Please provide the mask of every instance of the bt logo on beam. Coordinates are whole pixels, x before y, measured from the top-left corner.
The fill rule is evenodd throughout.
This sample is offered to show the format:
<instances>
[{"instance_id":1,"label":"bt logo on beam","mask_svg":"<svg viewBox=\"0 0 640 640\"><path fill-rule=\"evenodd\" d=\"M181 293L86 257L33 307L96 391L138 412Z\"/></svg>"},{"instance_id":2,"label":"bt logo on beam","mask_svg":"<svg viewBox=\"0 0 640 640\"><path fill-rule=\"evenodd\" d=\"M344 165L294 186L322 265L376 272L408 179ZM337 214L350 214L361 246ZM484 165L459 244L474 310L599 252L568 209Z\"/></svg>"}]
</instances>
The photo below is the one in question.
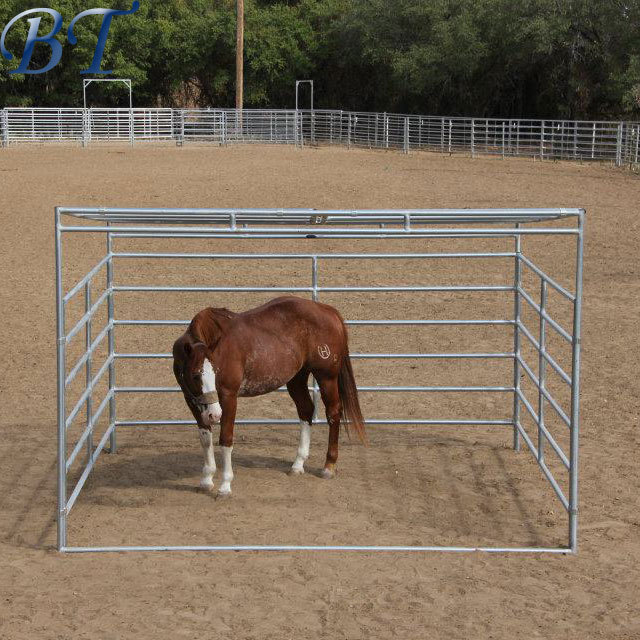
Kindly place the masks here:
<instances>
[{"instance_id":1,"label":"bt logo on beam","mask_svg":"<svg viewBox=\"0 0 640 640\"><path fill-rule=\"evenodd\" d=\"M38 74L47 72L56 66L62 57L62 44L54 37L60 30L62 26L62 15L57 11L47 8L38 8L25 11L14 17L5 27L0 37L0 51L6 59L11 60L14 56L5 48L5 38L12 25L17 21L27 15L37 13L48 13L54 18L54 24L50 32L42 37L38 35L41 20L40 16L27 19L30 25L21 62L18 68L8 72L12 74ZM90 9L77 14L70 23L67 32L67 41L74 46L78 42L73 30L77 21L88 15L103 15L102 23L92 62L90 67L80 72L82 74L111 74L112 70L101 70L100 67L112 18L116 15L124 15L131 14L137 11L139 7L139 1L135 0L130 10L117 10L100 8ZM51 49L51 57L47 65L39 69L28 69L35 45L38 41L49 45Z\"/></svg>"}]
</instances>

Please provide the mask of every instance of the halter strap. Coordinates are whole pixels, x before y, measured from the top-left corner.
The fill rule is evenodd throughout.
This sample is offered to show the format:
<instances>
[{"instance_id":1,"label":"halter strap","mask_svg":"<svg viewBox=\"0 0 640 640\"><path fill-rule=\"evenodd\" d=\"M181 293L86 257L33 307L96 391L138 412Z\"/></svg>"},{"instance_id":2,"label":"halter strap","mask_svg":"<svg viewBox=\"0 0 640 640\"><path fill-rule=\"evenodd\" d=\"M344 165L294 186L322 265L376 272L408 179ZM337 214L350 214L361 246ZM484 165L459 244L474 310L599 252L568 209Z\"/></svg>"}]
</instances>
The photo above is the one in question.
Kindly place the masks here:
<instances>
[{"instance_id":1,"label":"halter strap","mask_svg":"<svg viewBox=\"0 0 640 640\"><path fill-rule=\"evenodd\" d=\"M218 402L218 395L216 391L212 391L210 392L204 393L197 397L194 397L194 403L201 405L205 405L212 404Z\"/></svg>"},{"instance_id":2,"label":"halter strap","mask_svg":"<svg viewBox=\"0 0 640 640\"><path fill-rule=\"evenodd\" d=\"M212 391L204 393L199 396L195 396L185 384L183 384L182 388L189 400L195 404L200 406L204 406L218 402L218 395L217 391ZM184 371L179 371L180 379L184 381Z\"/></svg>"}]
</instances>

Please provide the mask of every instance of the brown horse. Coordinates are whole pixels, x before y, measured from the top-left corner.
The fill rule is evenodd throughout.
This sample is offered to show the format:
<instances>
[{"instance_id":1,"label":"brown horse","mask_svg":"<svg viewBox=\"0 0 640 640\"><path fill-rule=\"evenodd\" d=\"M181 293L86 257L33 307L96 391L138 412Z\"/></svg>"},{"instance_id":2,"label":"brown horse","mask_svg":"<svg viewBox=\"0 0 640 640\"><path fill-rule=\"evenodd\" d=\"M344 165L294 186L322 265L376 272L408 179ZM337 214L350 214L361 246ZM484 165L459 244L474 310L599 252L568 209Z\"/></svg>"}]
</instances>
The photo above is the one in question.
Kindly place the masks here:
<instances>
[{"instance_id":1,"label":"brown horse","mask_svg":"<svg viewBox=\"0 0 640 640\"><path fill-rule=\"evenodd\" d=\"M318 383L329 426L329 441L323 477L330 478L335 475L341 415L347 427L352 426L364 443L365 429L348 350L347 331L339 312L331 306L291 296L283 296L243 313L235 313L223 308L205 308L194 317L185 333L173 345L173 370L188 405L198 424L201 444L206 455L200 486L205 489L213 489L213 475L216 470L211 429L217 421L221 424L219 441L223 455L222 483L217 495L230 495L233 476L231 461L235 417L238 397L253 397L273 391L285 384L296 406L300 422L300 440L296 458L291 469L292 474L304 474L304 464L308 457L314 405L308 390L308 378L311 373Z\"/></svg>"}]
</instances>

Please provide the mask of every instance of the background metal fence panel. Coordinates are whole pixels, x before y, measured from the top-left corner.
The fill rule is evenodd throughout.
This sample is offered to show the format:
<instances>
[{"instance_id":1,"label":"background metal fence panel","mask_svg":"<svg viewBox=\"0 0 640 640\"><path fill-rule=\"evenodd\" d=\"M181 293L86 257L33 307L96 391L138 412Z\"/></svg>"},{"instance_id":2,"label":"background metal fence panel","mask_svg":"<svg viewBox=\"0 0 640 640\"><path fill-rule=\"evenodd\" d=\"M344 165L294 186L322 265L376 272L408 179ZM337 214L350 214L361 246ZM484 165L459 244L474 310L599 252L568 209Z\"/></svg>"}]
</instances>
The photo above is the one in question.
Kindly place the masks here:
<instances>
[{"instance_id":1,"label":"background metal fence panel","mask_svg":"<svg viewBox=\"0 0 640 640\"><path fill-rule=\"evenodd\" d=\"M622 122L509 119L444 117L335 110L219 109L145 109L5 108L0 113L0 139L5 146L13 142L36 141L99 141L174 140L179 144L202 142L221 144L244 143L287 144L338 144L350 147L400 150L406 153L412 150L489 155L584 161L607 161L618 165L639 163L640 123Z\"/></svg>"},{"instance_id":2,"label":"background metal fence panel","mask_svg":"<svg viewBox=\"0 0 640 640\"><path fill-rule=\"evenodd\" d=\"M310 209L151 209L57 208L55 212L56 256L58 434L58 549L69 552L127 550L297 550L516 551L576 552L577 543L579 386L584 211L577 209L535 209L323 211ZM106 446L115 453L117 430L139 426L192 425L193 420L141 419L140 415L119 415L115 399L123 394L178 394L178 386L158 386L152 374L136 376L136 386L116 385L116 369L126 372L127 362L172 358L170 353L117 352L115 336L129 327L185 327L190 319L168 319L162 316L163 305L152 305L154 317L122 317L123 307L113 301L125 292L148 295L162 290L164 296L189 292L293 292L316 299L326 294L433 292L475 292L492 297L498 290L514 299L498 317L480 318L473 304L465 305L465 316L442 319L427 317L392 319L344 317L350 326L468 327L495 327L514 349L501 353L405 353L403 348L381 354L374 341L364 341L352 358L375 360L455 359L505 360L510 363L507 378L497 385L416 386L415 375L408 370L405 384L358 387L363 393L479 393L506 394L508 414L488 418L398 415L394 419L368 414L368 424L419 425L472 425L504 429L517 451L524 441L568 516L568 546L555 548L505 547L365 546L355 544L335 546L244 545L216 546L72 547L67 541L67 519L88 477ZM332 286L322 270L332 261L397 260L425 261L444 258L452 260L507 260L506 285L421 282L414 285L367 283ZM309 273L300 284L277 288L269 280L261 287L259 275L269 270L258 268L250 286L218 285L213 279L198 286L146 284L128 281L125 262L180 260L206 262L215 259L248 261L258 265L267 261L304 261ZM106 235L105 255L77 282L68 288L63 281L63 238ZM527 254L527 238L555 238L567 245L567 255L575 249L575 263L569 274L547 274ZM287 252L288 239L349 239L349 251L324 253L315 240L304 253ZM145 250L144 241L132 244L130 239L193 239L200 250L176 252L171 243L168 251ZM233 239L238 245L233 252L205 253L196 241L207 238ZM430 243L431 253L413 252L414 239L447 238L446 246ZM556 314L557 302L547 303L548 293L561 297L570 308L563 327ZM242 252L242 243L252 239L270 239L270 250ZM236 421L240 424L298 424L294 419L255 418ZM69 306L84 298L83 316L69 323ZM81 356L70 359L69 342L85 337ZM560 362L549 334L571 351ZM392 239L405 240L406 250L392 253L386 248ZM333 113L325 124L343 124L353 114ZM361 253L362 239L376 239L379 249ZM479 239L495 249L468 249L468 239ZM68 391L74 380L85 380L76 397L70 399ZM465 251L452 252L453 241L467 242ZM225 118L214 116L207 126L218 126ZM563 395L547 380L554 375ZM100 434L97 424L107 416L105 429ZM141 313L139 301L129 313ZM514 249L504 251L505 240ZM317 387L313 394L318 407ZM555 415L557 425L547 418ZM73 262L73 252L65 259Z\"/></svg>"}]
</instances>

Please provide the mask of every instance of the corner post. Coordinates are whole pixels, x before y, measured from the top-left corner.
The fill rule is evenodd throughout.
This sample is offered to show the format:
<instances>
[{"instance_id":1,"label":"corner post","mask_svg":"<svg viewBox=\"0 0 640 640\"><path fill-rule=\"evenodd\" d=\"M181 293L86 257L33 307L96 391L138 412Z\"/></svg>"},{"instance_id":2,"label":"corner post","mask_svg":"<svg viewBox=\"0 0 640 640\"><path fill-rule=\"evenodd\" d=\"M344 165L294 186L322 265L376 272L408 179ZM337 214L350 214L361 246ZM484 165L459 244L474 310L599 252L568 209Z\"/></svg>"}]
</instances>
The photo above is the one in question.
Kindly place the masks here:
<instances>
[{"instance_id":1,"label":"corner post","mask_svg":"<svg viewBox=\"0 0 640 640\"><path fill-rule=\"evenodd\" d=\"M66 503L67 499L66 476L66 429L65 386L66 358L65 307L62 284L62 250L59 208L55 207L55 256L56 278L56 315L57 359L57 447L58 451L57 460L57 550L63 551L67 543L67 514Z\"/></svg>"},{"instance_id":2,"label":"corner post","mask_svg":"<svg viewBox=\"0 0 640 640\"><path fill-rule=\"evenodd\" d=\"M572 362L570 453L570 468L569 473L570 477L569 496L569 544L572 552L577 553L578 499L578 475L579 423L580 366L581 332L582 299L583 279L583 259L585 212L583 209L579 215L576 266L575 295L573 325Z\"/></svg>"},{"instance_id":3,"label":"corner post","mask_svg":"<svg viewBox=\"0 0 640 640\"><path fill-rule=\"evenodd\" d=\"M518 392L520 388L520 365L519 361L520 353L520 331L519 327L521 314L521 298L520 294L521 282L521 236L518 232L515 237L514 288L514 371L513 380L514 392L513 415L513 447L515 451L520 451L521 447L521 437L518 429L520 417L520 401ZM520 223L516 223L515 226L518 231L520 227Z\"/></svg>"}]
</instances>

